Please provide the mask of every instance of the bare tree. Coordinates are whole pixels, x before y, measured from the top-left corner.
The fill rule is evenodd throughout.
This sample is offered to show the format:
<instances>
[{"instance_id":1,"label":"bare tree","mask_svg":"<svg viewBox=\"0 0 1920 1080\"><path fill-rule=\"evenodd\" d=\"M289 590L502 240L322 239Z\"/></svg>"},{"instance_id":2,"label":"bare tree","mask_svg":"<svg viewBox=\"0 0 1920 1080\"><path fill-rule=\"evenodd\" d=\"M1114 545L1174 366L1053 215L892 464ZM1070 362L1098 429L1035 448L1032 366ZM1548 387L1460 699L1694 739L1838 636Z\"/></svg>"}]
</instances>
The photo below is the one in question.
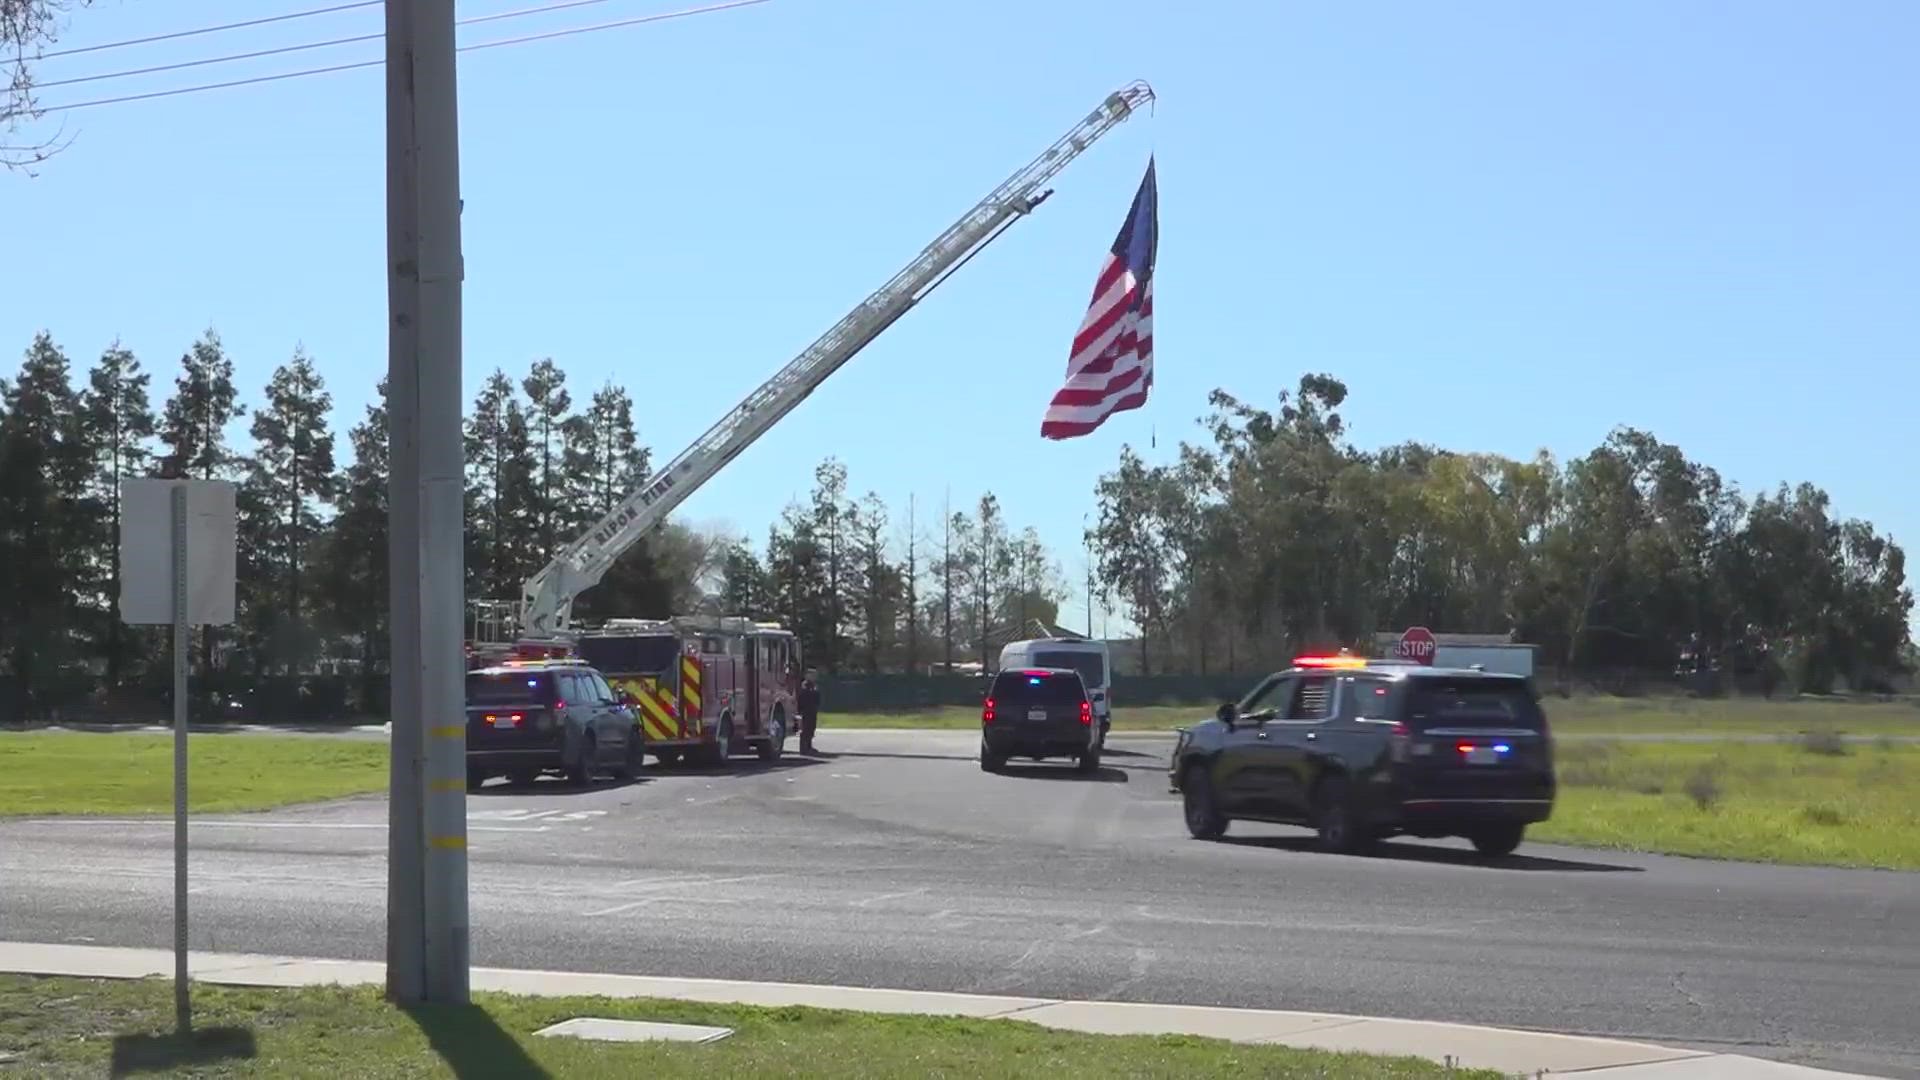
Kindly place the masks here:
<instances>
[{"instance_id":1,"label":"bare tree","mask_svg":"<svg viewBox=\"0 0 1920 1080\"><path fill-rule=\"evenodd\" d=\"M0 169L28 171L68 145L58 132L42 141L24 133L27 126L42 116L33 92L32 65L42 57L45 46L56 41L67 11L88 5L92 0L0 0L0 53L4 53L6 87L4 100L0 100Z\"/></svg>"}]
</instances>

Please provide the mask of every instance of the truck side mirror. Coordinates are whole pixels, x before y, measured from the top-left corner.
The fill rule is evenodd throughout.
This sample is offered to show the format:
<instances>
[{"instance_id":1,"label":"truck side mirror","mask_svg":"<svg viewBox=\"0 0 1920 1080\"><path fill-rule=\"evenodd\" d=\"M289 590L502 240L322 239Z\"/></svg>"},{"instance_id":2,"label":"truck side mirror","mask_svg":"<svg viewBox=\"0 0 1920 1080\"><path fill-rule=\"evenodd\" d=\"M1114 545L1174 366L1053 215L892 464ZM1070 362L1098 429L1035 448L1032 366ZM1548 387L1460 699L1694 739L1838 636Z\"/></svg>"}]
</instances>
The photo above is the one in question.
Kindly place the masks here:
<instances>
[{"instance_id":1,"label":"truck side mirror","mask_svg":"<svg viewBox=\"0 0 1920 1080\"><path fill-rule=\"evenodd\" d=\"M1236 717L1236 712L1234 704L1229 702L1221 704L1216 713L1216 717L1229 728L1233 727Z\"/></svg>"}]
</instances>

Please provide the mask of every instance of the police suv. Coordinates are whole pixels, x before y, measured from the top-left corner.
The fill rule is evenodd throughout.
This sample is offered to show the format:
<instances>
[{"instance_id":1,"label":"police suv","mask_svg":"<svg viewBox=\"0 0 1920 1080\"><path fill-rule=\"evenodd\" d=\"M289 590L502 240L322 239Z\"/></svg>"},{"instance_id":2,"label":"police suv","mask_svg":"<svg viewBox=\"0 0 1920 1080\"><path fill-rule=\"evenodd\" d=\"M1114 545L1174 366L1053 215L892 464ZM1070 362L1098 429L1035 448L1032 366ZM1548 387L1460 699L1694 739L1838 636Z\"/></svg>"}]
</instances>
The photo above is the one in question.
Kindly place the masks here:
<instances>
[{"instance_id":1,"label":"police suv","mask_svg":"<svg viewBox=\"0 0 1920 1080\"><path fill-rule=\"evenodd\" d=\"M1170 764L1171 787L1183 797L1187 828L1196 839L1218 839L1235 819L1310 826L1323 850L1352 853L1395 833L1426 838L1463 835L1485 856L1504 856L1520 845L1527 825L1549 819L1557 785L1548 724L1530 680L1522 676L1343 656L1298 656L1290 668L1267 677L1239 702L1222 705L1216 717L1181 731Z\"/></svg>"}]
</instances>

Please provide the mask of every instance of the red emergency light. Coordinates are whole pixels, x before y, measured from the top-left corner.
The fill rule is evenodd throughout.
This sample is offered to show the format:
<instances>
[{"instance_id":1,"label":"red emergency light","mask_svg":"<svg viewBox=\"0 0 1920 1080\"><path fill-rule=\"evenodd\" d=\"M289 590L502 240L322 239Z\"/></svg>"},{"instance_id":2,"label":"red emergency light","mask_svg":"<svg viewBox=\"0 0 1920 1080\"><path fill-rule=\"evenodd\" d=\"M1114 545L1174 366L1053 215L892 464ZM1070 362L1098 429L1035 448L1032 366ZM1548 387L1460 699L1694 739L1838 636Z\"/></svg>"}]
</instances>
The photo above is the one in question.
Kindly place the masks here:
<instances>
[{"instance_id":1,"label":"red emergency light","mask_svg":"<svg viewBox=\"0 0 1920 1080\"><path fill-rule=\"evenodd\" d=\"M1304 668L1339 669L1361 668L1367 666L1366 658L1347 655L1306 655L1294 657L1293 666Z\"/></svg>"}]
</instances>

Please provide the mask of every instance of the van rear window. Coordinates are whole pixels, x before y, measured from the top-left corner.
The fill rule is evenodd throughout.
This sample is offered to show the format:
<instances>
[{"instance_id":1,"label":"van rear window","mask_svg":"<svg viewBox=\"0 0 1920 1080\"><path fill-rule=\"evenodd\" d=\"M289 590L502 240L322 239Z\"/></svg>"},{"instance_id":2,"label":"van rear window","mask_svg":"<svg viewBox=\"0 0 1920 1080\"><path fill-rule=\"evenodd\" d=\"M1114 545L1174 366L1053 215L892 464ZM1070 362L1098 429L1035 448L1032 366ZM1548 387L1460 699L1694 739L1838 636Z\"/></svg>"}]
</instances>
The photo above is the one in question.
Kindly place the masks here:
<instances>
[{"instance_id":1,"label":"van rear window","mask_svg":"<svg viewBox=\"0 0 1920 1080\"><path fill-rule=\"evenodd\" d=\"M1072 673L1017 670L1002 671L996 678L990 694L996 701L1029 703L1045 705L1073 705L1086 699L1082 681Z\"/></svg>"},{"instance_id":2,"label":"van rear window","mask_svg":"<svg viewBox=\"0 0 1920 1080\"><path fill-rule=\"evenodd\" d=\"M1077 671L1088 688L1103 686L1106 682L1106 670L1105 657L1097 652L1077 650L1057 650L1053 651L1036 651L1033 655L1033 662L1037 667L1067 669Z\"/></svg>"}]
</instances>

